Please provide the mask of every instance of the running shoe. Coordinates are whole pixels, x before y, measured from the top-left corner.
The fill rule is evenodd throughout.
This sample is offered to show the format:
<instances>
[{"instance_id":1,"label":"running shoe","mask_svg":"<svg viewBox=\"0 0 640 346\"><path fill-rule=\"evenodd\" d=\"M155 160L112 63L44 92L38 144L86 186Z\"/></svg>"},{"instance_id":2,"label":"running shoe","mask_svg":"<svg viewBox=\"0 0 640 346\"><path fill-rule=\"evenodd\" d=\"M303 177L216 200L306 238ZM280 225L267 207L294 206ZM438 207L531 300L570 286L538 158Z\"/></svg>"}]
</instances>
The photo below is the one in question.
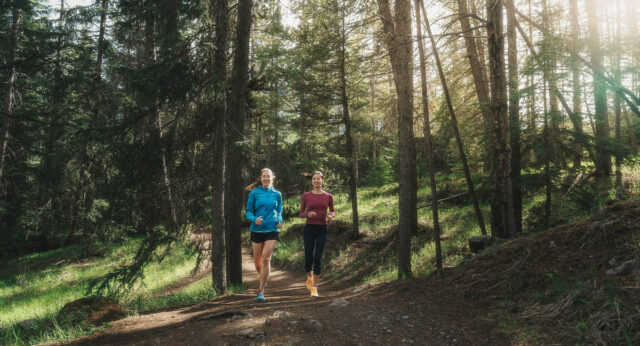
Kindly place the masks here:
<instances>
[{"instance_id":1,"label":"running shoe","mask_svg":"<svg viewBox=\"0 0 640 346\"><path fill-rule=\"evenodd\" d=\"M265 300L264 294L264 290L260 289L259 289L257 293L257 301L260 302L264 302Z\"/></svg>"},{"instance_id":2,"label":"running shoe","mask_svg":"<svg viewBox=\"0 0 640 346\"><path fill-rule=\"evenodd\" d=\"M306 282L306 286L309 291L311 291L312 285L312 277L310 276L308 276Z\"/></svg>"},{"instance_id":3,"label":"running shoe","mask_svg":"<svg viewBox=\"0 0 640 346\"><path fill-rule=\"evenodd\" d=\"M311 287L310 292L310 296L313 297L319 297L317 290L317 288L315 287Z\"/></svg>"}]
</instances>

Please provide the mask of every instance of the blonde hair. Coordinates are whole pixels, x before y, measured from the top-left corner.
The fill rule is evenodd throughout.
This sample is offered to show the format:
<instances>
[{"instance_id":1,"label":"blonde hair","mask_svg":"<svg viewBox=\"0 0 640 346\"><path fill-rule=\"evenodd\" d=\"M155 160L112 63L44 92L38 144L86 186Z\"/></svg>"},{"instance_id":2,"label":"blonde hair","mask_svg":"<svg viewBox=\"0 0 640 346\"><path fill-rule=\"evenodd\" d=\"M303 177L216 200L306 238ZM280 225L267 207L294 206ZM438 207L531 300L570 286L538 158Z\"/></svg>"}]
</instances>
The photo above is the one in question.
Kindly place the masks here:
<instances>
[{"instance_id":1,"label":"blonde hair","mask_svg":"<svg viewBox=\"0 0 640 346\"><path fill-rule=\"evenodd\" d=\"M250 191L254 189L259 185L261 184L261 177L264 172L269 172L272 178L271 184L270 186L274 185L273 184L273 180L275 179L275 176L273 172L270 168L263 168L260 172L259 177L258 175L258 180L252 183L245 187L245 190Z\"/></svg>"}]
</instances>

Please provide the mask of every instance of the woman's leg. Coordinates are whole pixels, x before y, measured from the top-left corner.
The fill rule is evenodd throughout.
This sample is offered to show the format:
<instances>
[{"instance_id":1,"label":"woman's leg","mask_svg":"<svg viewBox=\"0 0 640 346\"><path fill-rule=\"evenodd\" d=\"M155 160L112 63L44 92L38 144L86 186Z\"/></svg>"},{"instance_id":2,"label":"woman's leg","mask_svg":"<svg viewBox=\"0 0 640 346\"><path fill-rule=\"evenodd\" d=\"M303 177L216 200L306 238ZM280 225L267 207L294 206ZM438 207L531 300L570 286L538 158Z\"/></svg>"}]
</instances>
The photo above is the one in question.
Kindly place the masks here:
<instances>
[{"instance_id":1,"label":"woman's leg","mask_svg":"<svg viewBox=\"0 0 640 346\"><path fill-rule=\"evenodd\" d=\"M262 264L262 255L265 242L260 243L252 242L253 255L254 259L255 267L258 274L262 273L261 272Z\"/></svg>"},{"instance_id":2,"label":"woman's leg","mask_svg":"<svg viewBox=\"0 0 640 346\"><path fill-rule=\"evenodd\" d=\"M326 243L328 237L327 230L318 231L315 238L315 248L313 252L313 281L312 286L317 288L319 282L321 271L321 264L322 256Z\"/></svg>"},{"instance_id":3,"label":"woman's leg","mask_svg":"<svg viewBox=\"0 0 640 346\"><path fill-rule=\"evenodd\" d=\"M312 270L314 255L313 253L315 245L315 241L312 230L306 229L304 231L304 240L305 262L305 270L310 278L312 274Z\"/></svg>"},{"instance_id":4,"label":"woman's leg","mask_svg":"<svg viewBox=\"0 0 640 346\"><path fill-rule=\"evenodd\" d=\"M264 245L262 251L262 265L260 273L260 285L259 289L262 290L267 280L270 273L270 265L271 257L276 245L277 241L275 240L267 240L263 243Z\"/></svg>"}]
</instances>

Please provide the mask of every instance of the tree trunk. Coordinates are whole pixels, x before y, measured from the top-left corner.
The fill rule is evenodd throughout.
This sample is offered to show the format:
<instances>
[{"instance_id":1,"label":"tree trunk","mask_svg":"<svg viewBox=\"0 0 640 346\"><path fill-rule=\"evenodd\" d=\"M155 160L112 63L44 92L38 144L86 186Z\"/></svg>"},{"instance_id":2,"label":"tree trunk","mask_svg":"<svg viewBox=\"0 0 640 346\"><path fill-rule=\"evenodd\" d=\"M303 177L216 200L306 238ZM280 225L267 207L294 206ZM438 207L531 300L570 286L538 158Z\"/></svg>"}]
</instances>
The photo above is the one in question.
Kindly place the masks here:
<instances>
[{"instance_id":1,"label":"tree trunk","mask_svg":"<svg viewBox=\"0 0 640 346\"><path fill-rule=\"evenodd\" d=\"M442 255L440 234L441 235L438 212L438 202L436 178L436 172L433 160L433 149L431 132L429 114L429 109L427 88L426 59L424 49L420 10L420 5L418 0L414 0L416 23L416 29L418 36L418 43L420 62L421 88L421 92L423 111L423 128L425 140L425 151L429 168L430 186L432 201L433 233L436 249L436 267L442 270Z\"/></svg>"},{"instance_id":2,"label":"tree trunk","mask_svg":"<svg viewBox=\"0 0 640 346\"><path fill-rule=\"evenodd\" d=\"M547 86L548 82L546 73L543 79L544 90L543 97L544 113L543 120L544 118L543 131L543 147L544 153L543 157L544 163L545 193L545 212L544 216L545 224L545 229L550 229L551 221L552 185L550 163L551 162L549 130L549 120L548 122L549 114L547 104Z\"/></svg>"},{"instance_id":3,"label":"tree trunk","mask_svg":"<svg viewBox=\"0 0 640 346\"><path fill-rule=\"evenodd\" d=\"M628 45L629 47L633 47L631 53L633 66L639 66L640 62L640 35L638 31L637 12L637 1L631 0L625 0L625 10L627 19ZM634 91L636 95L640 95L640 72L637 68L632 77L633 84L636 89ZM637 151L637 148L633 149Z\"/></svg>"},{"instance_id":4,"label":"tree trunk","mask_svg":"<svg viewBox=\"0 0 640 346\"><path fill-rule=\"evenodd\" d=\"M178 227L178 222L169 173L164 142L164 137L161 113L159 107L159 98L157 90L154 89L148 105L154 120L154 127L152 130L152 135L155 145L159 146L159 156L162 173L162 184L164 187L167 198L169 210L168 210L170 218L168 221L170 229L175 232ZM146 49L147 59L150 64L155 64L157 60L156 35L156 25L155 14L152 7L154 6L152 2L148 2L148 10L145 35L146 41Z\"/></svg>"},{"instance_id":5,"label":"tree trunk","mask_svg":"<svg viewBox=\"0 0 640 346\"><path fill-rule=\"evenodd\" d=\"M571 57L571 64L573 95L573 112L569 114L573 124L575 133L582 135L583 131L581 113L582 113L581 100L580 69L580 63L575 57ZM576 56L580 54L579 37L578 9L577 0L570 0L571 35L570 48ZM581 166L583 148L580 141L575 141L573 148L576 154L574 155L573 168L577 171Z\"/></svg>"},{"instance_id":6,"label":"tree trunk","mask_svg":"<svg viewBox=\"0 0 640 346\"><path fill-rule=\"evenodd\" d=\"M480 209L473 182L471 177L467 159L464 151L464 147L459 130L457 119L442 66L436 44L432 34L429 22L424 7L422 7L423 16L424 18L428 36L432 45L433 53L438 71L449 112L454 133L465 176L469 191L472 197L474 209L479 226L483 235L485 235L486 231L481 210Z\"/></svg>"},{"instance_id":7,"label":"tree trunk","mask_svg":"<svg viewBox=\"0 0 640 346\"><path fill-rule=\"evenodd\" d=\"M7 61L7 66L9 66L8 79L6 85L6 89L4 97L4 112L0 129L0 178L2 178L5 164L8 138L9 119L12 115L13 103L14 87L16 80L16 69L14 65L17 45L17 35L20 18L17 4L14 2L12 9L12 23L9 36L9 49Z\"/></svg>"},{"instance_id":8,"label":"tree trunk","mask_svg":"<svg viewBox=\"0 0 640 346\"><path fill-rule=\"evenodd\" d=\"M229 150L226 175L225 200L225 232L227 243L228 284L238 285L242 284L241 215L243 204L243 181L242 174L244 153L241 142L244 136L245 120L247 110L249 49L251 25L252 0L239 0L238 4L237 25L234 45L235 49L233 60L233 65L229 106L230 111L228 136Z\"/></svg>"},{"instance_id":9,"label":"tree trunk","mask_svg":"<svg viewBox=\"0 0 640 346\"><path fill-rule=\"evenodd\" d=\"M506 74L504 53L503 18L503 8L500 0L487 0L487 20L488 44L492 102L491 103L491 115L493 126L493 141L494 145L493 152L493 195L491 208L492 214L492 235L504 238L512 238L515 234L515 227L510 170L510 148L508 126L508 107L506 83Z\"/></svg>"},{"instance_id":10,"label":"tree trunk","mask_svg":"<svg viewBox=\"0 0 640 346\"><path fill-rule=\"evenodd\" d=\"M614 77L617 84L622 85L621 57L621 43L622 37L620 31L620 7L621 5L620 0L617 0L616 26L614 42L615 50L615 70ZM615 93L614 103L615 119L615 136L617 145L621 145L621 115L622 111L621 106L621 98L619 94ZM620 149L616 149L615 160L615 188L622 187L622 174L621 169L622 161L622 157L620 153Z\"/></svg>"},{"instance_id":11,"label":"tree trunk","mask_svg":"<svg viewBox=\"0 0 640 346\"><path fill-rule=\"evenodd\" d=\"M611 176L611 156L606 147L607 140L610 134L607 105L606 92L606 86L602 76L598 73L593 73L594 83L595 115L595 124L596 130L595 134L596 148L596 158L595 163L596 175L603 178ZM603 56L600 45L600 35L598 26L599 22L597 13L598 11L597 5L598 1L594 0L587 0L586 7L588 16L589 38L588 43L590 48L591 58L591 63L596 70L600 71L604 71L603 60Z\"/></svg>"},{"instance_id":12,"label":"tree trunk","mask_svg":"<svg viewBox=\"0 0 640 346\"><path fill-rule=\"evenodd\" d=\"M417 183L413 126L413 86L412 63L411 12L411 6L409 0L395 0L395 17L392 16L388 0L378 0L385 34L385 40L388 48L396 86L398 119L399 173L399 233L397 253L398 257L398 278L403 279L411 277L411 251L410 247L412 231L417 228Z\"/></svg>"},{"instance_id":13,"label":"tree trunk","mask_svg":"<svg viewBox=\"0 0 640 346\"><path fill-rule=\"evenodd\" d=\"M536 114L537 114L535 104L536 106L536 97L535 80L535 76L531 74L530 78L530 82L529 87L531 88L529 102L529 123L528 127L531 133L535 133L537 117ZM528 12L530 18L532 15L532 0L528 0ZM533 25L529 22L529 37L533 37ZM532 148L532 155L535 155Z\"/></svg>"},{"instance_id":14,"label":"tree trunk","mask_svg":"<svg viewBox=\"0 0 640 346\"><path fill-rule=\"evenodd\" d=\"M347 85L345 68L346 60L346 31L344 19L345 16L344 11L341 15L341 37L339 53L340 65L339 70L341 101L343 112L343 123L345 126L345 130L347 157L350 177L349 182L349 197L352 207L352 223L351 236L354 240L359 237L358 197L357 191L358 179L358 164L352 136L352 125L349 110L349 102L347 92Z\"/></svg>"},{"instance_id":15,"label":"tree trunk","mask_svg":"<svg viewBox=\"0 0 640 346\"><path fill-rule=\"evenodd\" d=\"M97 46L96 72L95 79L97 85L101 84L102 78L102 69L103 59L105 48L105 36L106 20L108 8L108 0L101 0L100 20L99 29L99 34Z\"/></svg>"},{"instance_id":16,"label":"tree trunk","mask_svg":"<svg viewBox=\"0 0 640 346\"><path fill-rule=\"evenodd\" d=\"M476 40L476 44L480 66L481 74L483 82L488 85L489 81L486 65L485 50L480 42L482 42L482 28L483 26L477 18L482 16L481 15L476 7L476 0L471 0L471 12L474 16L473 20L473 24L476 28L474 31L474 39Z\"/></svg>"},{"instance_id":17,"label":"tree trunk","mask_svg":"<svg viewBox=\"0 0 640 346\"><path fill-rule=\"evenodd\" d=\"M486 78L486 73L482 62L479 56L479 52L482 48L478 47L477 40L475 36L475 31L471 27L469 19L469 14L467 4L467 0L458 0L459 14L459 18L465 42L467 57L469 61L472 75L481 113L483 118L485 147L486 152L484 158L485 161L483 166L486 171L490 171L490 166L491 158L490 154L492 149L491 136L491 126L489 110L488 106L490 101L489 88L488 82Z\"/></svg>"},{"instance_id":18,"label":"tree trunk","mask_svg":"<svg viewBox=\"0 0 640 346\"><path fill-rule=\"evenodd\" d=\"M215 31L214 44L215 48L213 66L213 78L216 85L213 112L214 124L215 128L213 142L213 173L211 181L212 189L212 231L211 242L212 284L213 289L220 293L227 292L227 268L224 208L225 175L226 157L226 124L227 120L226 97L227 51L227 41L229 25L229 15L228 0L211 0L210 15L215 20Z\"/></svg>"},{"instance_id":19,"label":"tree trunk","mask_svg":"<svg viewBox=\"0 0 640 346\"><path fill-rule=\"evenodd\" d=\"M507 13L507 32L508 48L509 110L510 142L512 151L510 176L512 181L515 233L518 234L522 232L522 199L521 176L520 130L520 114L519 95L517 46L515 5L513 0L506 0L505 6Z\"/></svg>"}]
</instances>

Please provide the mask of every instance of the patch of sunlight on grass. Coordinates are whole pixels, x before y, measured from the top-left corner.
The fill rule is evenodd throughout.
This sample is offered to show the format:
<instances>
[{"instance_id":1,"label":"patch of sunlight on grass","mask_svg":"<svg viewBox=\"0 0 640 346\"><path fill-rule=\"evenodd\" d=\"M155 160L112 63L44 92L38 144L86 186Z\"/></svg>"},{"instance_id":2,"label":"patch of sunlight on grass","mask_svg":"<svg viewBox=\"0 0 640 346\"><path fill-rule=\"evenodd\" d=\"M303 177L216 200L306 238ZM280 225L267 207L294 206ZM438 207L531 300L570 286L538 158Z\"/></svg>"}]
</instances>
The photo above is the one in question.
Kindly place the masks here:
<instances>
[{"instance_id":1,"label":"patch of sunlight on grass","mask_svg":"<svg viewBox=\"0 0 640 346\"><path fill-rule=\"evenodd\" d=\"M363 280L365 283L374 284L396 280L398 275L397 269L395 266L390 268L386 268L379 271L373 273L365 277Z\"/></svg>"},{"instance_id":2,"label":"patch of sunlight on grass","mask_svg":"<svg viewBox=\"0 0 640 346\"><path fill-rule=\"evenodd\" d=\"M207 276L190 284L181 290L174 292L155 296L151 294L139 295L136 300L129 304L129 308L140 312L145 311L150 311L167 308L190 305L205 301L209 301L220 295L211 288L211 276Z\"/></svg>"},{"instance_id":3,"label":"patch of sunlight on grass","mask_svg":"<svg viewBox=\"0 0 640 346\"><path fill-rule=\"evenodd\" d=\"M6 328L28 319L53 319L64 304L83 297L89 280L99 278L106 274L116 266L133 257L140 240L138 239L110 248L110 253L102 258L83 261L77 259L78 251L73 247L65 254L64 248L38 254L24 256L14 260L14 265L0 271L0 327ZM145 271L146 277L136 293L139 295L159 291L163 288L176 282L182 277L187 277L194 264L194 259L189 259L187 249L177 245L163 263L153 262Z\"/></svg>"},{"instance_id":4,"label":"patch of sunlight on grass","mask_svg":"<svg viewBox=\"0 0 640 346\"><path fill-rule=\"evenodd\" d=\"M304 262L304 242L302 237L296 237L283 240L279 241L278 245L272 256L275 264L280 264L280 265L285 263L300 264Z\"/></svg>"}]
</instances>

